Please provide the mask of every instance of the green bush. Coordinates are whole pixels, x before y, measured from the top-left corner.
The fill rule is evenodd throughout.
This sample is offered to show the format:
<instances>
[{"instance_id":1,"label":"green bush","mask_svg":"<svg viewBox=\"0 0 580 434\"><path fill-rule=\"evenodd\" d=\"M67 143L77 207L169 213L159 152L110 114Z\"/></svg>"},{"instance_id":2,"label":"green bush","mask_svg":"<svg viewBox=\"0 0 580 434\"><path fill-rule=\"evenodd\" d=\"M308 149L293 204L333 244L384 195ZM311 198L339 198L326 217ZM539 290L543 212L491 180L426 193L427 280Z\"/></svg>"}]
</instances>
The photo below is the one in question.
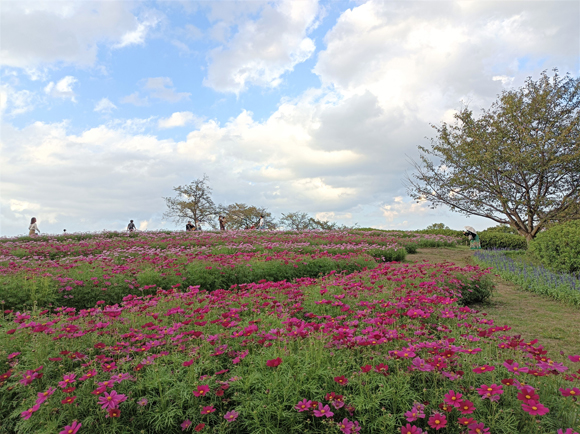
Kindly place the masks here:
<instances>
[{"instance_id":1,"label":"green bush","mask_svg":"<svg viewBox=\"0 0 580 434\"><path fill-rule=\"evenodd\" d=\"M483 233L483 232L487 233L488 232L501 233L505 233L509 234L518 235L518 232L513 228L507 225L500 224L493 227L488 228L481 232Z\"/></svg>"},{"instance_id":2,"label":"green bush","mask_svg":"<svg viewBox=\"0 0 580 434\"><path fill-rule=\"evenodd\" d=\"M417 230L413 232L424 234L441 235L447 236L464 237L463 235L463 231L461 230L445 229L425 229L421 230Z\"/></svg>"},{"instance_id":3,"label":"green bush","mask_svg":"<svg viewBox=\"0 0 580 434\"><path fill-rule=\"evenodd\" d=\"M580 220L576 220L554 226L545 231L538 234L530 245L530 249L533 255L539 259L545 266L554 270L569 273L576 273L580 272Z\"/></svg>"},{"instance_id":4,"label":"green bush","mask_svg":"<svg viewBox=\"0 0 580 434\"><path fill-rule=\"evenodd\" d=\"M527 244L526 240L523 236L506 233L496 232L490 232L482 231L479 235L482 249L498 249L521 250L527 249Z\"/></svg>"}]
</instances>

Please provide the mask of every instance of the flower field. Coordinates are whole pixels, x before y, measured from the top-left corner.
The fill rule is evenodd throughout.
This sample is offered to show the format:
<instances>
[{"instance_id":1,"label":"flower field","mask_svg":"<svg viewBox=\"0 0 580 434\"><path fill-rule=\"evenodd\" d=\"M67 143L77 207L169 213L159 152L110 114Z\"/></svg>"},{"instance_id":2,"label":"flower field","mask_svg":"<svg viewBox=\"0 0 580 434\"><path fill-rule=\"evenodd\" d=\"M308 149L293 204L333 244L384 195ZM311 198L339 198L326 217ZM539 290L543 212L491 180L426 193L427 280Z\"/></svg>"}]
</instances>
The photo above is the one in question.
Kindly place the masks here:
<instances>
[{"instance_id":1,"label":"flower field","mask_svg":"<svg viewBox=\"0 0 580 434\"><path fill-rule=\"evenodd\" d=\"M509 325L495 324L469 305L489 295L492 284L486 269L443 264L391 262L404 259L408 248L430 243L453 244L453 239L352 231L309 233L148 234L131 237L105 235L73 240L4 241L1 248L3 284L0 288L0 300L7 294L17 301L13 282L28 284L19 307L4 307L0 323L0 432L12 433L342 433L574 433L580 430L580 355L570 354L556 362L537 341L526 342L510 333ZM120 298L116 304L106 300L109 290ZM42 291L58 296L42 298Z\"/></svg>"}]
</instances>

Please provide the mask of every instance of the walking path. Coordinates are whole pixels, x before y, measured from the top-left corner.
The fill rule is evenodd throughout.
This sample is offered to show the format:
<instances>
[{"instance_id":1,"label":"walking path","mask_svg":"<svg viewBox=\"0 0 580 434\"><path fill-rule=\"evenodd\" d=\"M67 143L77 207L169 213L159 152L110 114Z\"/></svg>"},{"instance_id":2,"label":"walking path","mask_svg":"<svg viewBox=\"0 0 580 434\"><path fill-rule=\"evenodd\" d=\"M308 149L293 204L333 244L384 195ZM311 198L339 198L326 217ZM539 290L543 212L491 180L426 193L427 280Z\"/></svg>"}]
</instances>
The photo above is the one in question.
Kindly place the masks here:
<instances>
[{"instance_id":1,"label":"walking path","mask_svg":"<svg viewBox=\"0 0 580 434\"><path fill-rule=\"evenodd\" d=\"M512 327L511 334L521 334L524 339L529 340L537 338L542 345L548 350L555 359L561 350L567 355L580 353L580 309L574 308L553 300L522 290L516 285L506 281L499 277L493 276L496 289L490 302L475 307L486 313L498 325L508 325ZM466 247L458 248L422 248L418 250L417 254L407 255L407 262L411 262L427 260L432 263L445 262L452 262L460 266L473 265L472 252Z\"/></svg>"}]
</instances>

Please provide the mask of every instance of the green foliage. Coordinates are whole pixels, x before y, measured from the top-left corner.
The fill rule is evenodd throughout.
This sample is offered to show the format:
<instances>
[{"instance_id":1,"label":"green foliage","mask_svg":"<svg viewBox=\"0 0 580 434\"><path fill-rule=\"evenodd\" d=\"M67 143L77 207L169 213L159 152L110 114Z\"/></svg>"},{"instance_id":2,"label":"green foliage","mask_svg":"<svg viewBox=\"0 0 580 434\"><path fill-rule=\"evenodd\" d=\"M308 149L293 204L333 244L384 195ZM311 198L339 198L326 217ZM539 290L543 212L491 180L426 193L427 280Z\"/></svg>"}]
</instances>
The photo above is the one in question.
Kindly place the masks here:
<instances>
[{"instance_id":1,"label":"green foliage","mask_svg":"<svg viewBox=\"0 0 580 434\"><path fill-rule=\"evenodd\" d=\"M457 279L461 282L459 285L459 290L461 294L460 304L465 305L470 305L485 302L492 296L494 288L493 281L487 276L478 280L474 280L461 276Z\"/></svg>"},{"instance_id":2,"label":"green foliage","mask_svg":"<svg viewBox=\"0 0 580 434\"><path fill-rule=\"evenodd\" d=\"M480 239L482 249L498 249L523 250L527 249L527 244L526 240L523 236L506 233L496 232L486 232L484 231L478 234Z\"/></svg>"},{"instance_id":3,"label":"green foliage","mask_svg":"<svg viewBox=\"0 0 580 434\"><path fill-rule=\"evenodd\" d=\"M425 229L429 230L433 229L437 230L438 229L451 229L443 223L435 223L430 225Z\"/></svg>"},{"instance_id":4,"label":"green foliage","mask_svg":"<svg viewBox=\"0 0 580 434\"><path fill-rule=\"evenodd\" d=\"M517 230L513 228L508 225L501 224L486 229L480 232L480 236L482 232L483 233L504 233L518 235L518 234Z\"/></svg>"},{"instance_id":5,"label":"green foliage","mask_svg":"<svg viewBox=\"0 0 580 434\"><path fill-rule=\"evenodd\" d=\"M576 273L580 272L580 220L576 220L565 223L556 225L551 227L537 236L530 245L530 251L547 267L559 271L569 273Z\"/></svg>"}]
</instances>

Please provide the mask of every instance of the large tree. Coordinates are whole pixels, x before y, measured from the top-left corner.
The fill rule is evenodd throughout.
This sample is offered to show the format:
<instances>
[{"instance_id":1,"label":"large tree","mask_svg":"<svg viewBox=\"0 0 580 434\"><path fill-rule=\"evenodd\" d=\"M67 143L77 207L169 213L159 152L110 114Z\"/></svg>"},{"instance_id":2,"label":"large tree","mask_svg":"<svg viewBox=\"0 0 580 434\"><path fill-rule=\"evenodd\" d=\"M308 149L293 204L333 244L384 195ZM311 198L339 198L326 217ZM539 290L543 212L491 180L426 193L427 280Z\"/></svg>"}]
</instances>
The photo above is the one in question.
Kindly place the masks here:
<instances>
[{"instance_id":1,"label":"large tree","mask_svg":"<svg viewBox=\"0 0 580 434\"><path fill-rule=\"evenodd\" d=\"M203 178L197 179L186 185L175 187L172 189L178 194L174 197L165 197L167 209L163 216L172 219L177 223L197 220L201 223L209 224L212 228L216 228L215 217L217 213L217 208L211 196L212 190L209 184L209 178L204 174Z\"/></svg>"},{"instance_id":2,"label":"large tree","mask_svg":"<svg viewBox=\"0 0 580 434\"><path fill-rule=\"evenodd\" d=\"M276 229L276 223L271 214L266 208L248 205L241 203L236 203L225 206L219 206L219 213L225 217L226 229L249 229L254 225L256 228L261 215L264 216L264 222L267 229Z\"/></svg>"},{"instance_id":3,"label":"large tree","mask_svg":"<svg viewBox=\"0 0 580 434\"><path fill-rule=\"evenodd\" d=\"M436 138L432 139L430 149L419 145L421 162L412 161L417 173L407 178L409 194L418 201L428 201L433 207L444 205L459 213L484 217L501 224L508 224L529 241L549 223L580 218L580 79L568 76L560 77L555 69L551 78L544 71L537 82L528 77L523 87L504 91L490 108L477 117L466 107L456 114L454 123L433 127L437 132Z\"/></svg>"}]
</instances>

